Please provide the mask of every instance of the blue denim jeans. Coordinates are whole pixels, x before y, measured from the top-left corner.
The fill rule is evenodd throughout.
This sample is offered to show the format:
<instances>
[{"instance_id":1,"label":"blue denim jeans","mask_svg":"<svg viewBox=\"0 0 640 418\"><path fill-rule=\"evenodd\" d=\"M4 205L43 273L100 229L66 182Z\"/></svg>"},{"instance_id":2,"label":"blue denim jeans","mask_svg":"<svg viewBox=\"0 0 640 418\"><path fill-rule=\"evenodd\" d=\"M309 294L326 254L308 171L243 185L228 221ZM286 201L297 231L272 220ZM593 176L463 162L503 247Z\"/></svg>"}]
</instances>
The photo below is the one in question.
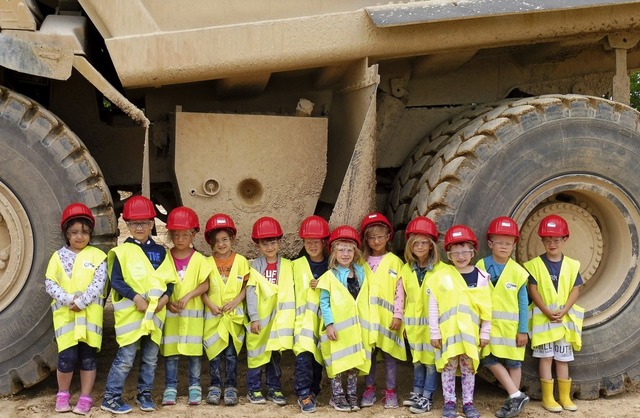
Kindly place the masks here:
<instances>
[{"instance_id":1,"label":"blue denim jeans","mask_svg":"<svg viewBox=\"0 0 640 418\"><path fill-rule=\"evenodd\" d=\"M171 356L165 357L165 386L168 388L177 388L178 380L178 369L179 359L182 357L187 359L189 370L189 386L200 386L201 364L201 356L185 356L175 355Z\"/></svg>"},{"instance_id":2,"label":"blue denim jeans","mask_svg":"<svg viewBox=\"0 0 640 418\"><path fill-rule=\"evenodd\" d=\"M122 396L124 383L133 365L138 348L140 344L141 356L137 390L138 394L152 391L159 348L157 344L150 339L152 338L148 335L143 337L135 343L125 346L120 347L117 352L108 375L105 388L104 399L111 399Z\"/></svg>"},{"instance_id":3,"label":"blue denim jeans","mask_svg":"<svg viewBox=\"0 0 640 418\"><path fill-rule=\"evenodd\" d=\"M323 367L315 359L312 353L308 352L302 352L295 358L294 379L294 386L297 397L306 397L312 393L317 396L320 391L320 384L322 376Z\"/></svg>"},{"instance_id":4,"label":"blue denim jeans","mask_svg":"<svg viewBox=\"0 0 640 418\"><path fill-rule=\"evenodd\" d=\"M280 352L272 352L270 361L264 366L266 369L266 384L268 388L279 390L281 389L281 385L280 380L282 373L280 365ZM255 368L248 368L246 377L247 381L247 390L251 392L256 391L260 391L261 389L262 370L263 366Z\"/></svg>"},{"instance_id":5,"label":"blue denim jeans","mask_svg":"<svg viewBox=\"0 0 640 418\"><path fill-rule=\"evenodd\" d=\"M433 399L433 396L437 388L437 384L439 377L435 365L425 365L421 363L414 363L414 369L413 392L420 394L429 399Z\"/></svg>"},{"instance_id":6,"label":"blue denim jeans","mask_svg":"<svg viewBox=\"0 0 640 418\"><path fill-rule=\"evenodd\" d=\"M222 387L221 364L223 357L225 360L225 373L226 377L224 387L228 387L237 388L237 355L234 344L231 340L227 347L213 359L209 362L210 370L211 386Z\"/></svg>"}]
</instances>

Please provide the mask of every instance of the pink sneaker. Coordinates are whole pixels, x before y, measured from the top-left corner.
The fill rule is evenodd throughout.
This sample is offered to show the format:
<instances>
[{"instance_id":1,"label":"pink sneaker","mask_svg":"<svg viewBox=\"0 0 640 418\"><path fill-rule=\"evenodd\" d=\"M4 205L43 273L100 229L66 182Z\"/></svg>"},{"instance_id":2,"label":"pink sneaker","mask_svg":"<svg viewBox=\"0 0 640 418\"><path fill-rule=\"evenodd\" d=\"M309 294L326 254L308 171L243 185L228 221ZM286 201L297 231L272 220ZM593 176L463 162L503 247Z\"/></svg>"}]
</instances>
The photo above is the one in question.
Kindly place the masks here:
<instances>
[{"instance_id":1,"label":"pink sneaker","mask_svg":"<svg viewBox=\"0 0 640 418\"><path fill-rule=\"evenodd\" d=\"M91 409L93 405L93 401L91 397L91 396L82 395L79 399L74 409L73 408L73 413L75 413L81 415L85 415L90 412Z\"/></svg>"},{"instance_id":2,"label":"pink sneaker","mask_svg":"<svg viewBox=\"0 0 640 418\"><path fill-rule=\"evenodd\" d=\"M71 407L69 403L71 396L70 392L58 392L56 396L56 400L55 411L59 413L61 413L71 411Z\"/></svg>"}]
</instances>

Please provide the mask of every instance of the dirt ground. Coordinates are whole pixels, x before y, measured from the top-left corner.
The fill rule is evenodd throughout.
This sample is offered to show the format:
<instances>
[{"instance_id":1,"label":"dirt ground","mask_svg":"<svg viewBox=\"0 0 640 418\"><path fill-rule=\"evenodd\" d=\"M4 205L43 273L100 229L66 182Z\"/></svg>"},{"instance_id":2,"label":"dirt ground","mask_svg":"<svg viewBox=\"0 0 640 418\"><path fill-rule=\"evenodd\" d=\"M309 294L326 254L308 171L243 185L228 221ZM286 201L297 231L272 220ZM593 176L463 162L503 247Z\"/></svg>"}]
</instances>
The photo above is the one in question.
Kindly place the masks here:
<instances>
[{"instance_id":1,"label":"dirt ground","mask_svg":"<svg viewBox=\"0 0 640 418\"><path fill-rule=\"evenodd\" d=\"M141 412L135 404L137 373L137 363L130 374L125 387L125 399L134 409L128 416L135 417L152 416L162 418L213 416L222 417L249 417L258 413L262 418L287 416L292 417L309 416L300 412L293 389L293 353L285 352L282 359L283 370L282 385L289 404L281 407L269 402L265 405L251 405L246 399L245 379L246 357L243 349L239 360L240 404L234 407L214 406L203 403L199 406L188 406L186 396L186 364L181 362L178 405L167 407L160 406L164 380L164 363L160 356L156 374L156 382L153 396L158 408L154 413ZM626 392L617 396L590 401L576 400L578 411L556 414L545 411L539 401L532 400L520 416L525 417L569 417L573 418L592 417L640 417L640 381L629 385ZM55 397L57 385L54 375L39 384L10 397L0 398L0 417L37 418L61 416L54 411ZM108 303L105 315L105 325L104 346L98 357L98 376L93 394L95 405L88 417L111 417L110 413L100 410L99 405L104 388L106 377L117 348L113 331L113 313ZM492 417L507 395L500 389L477 378L475 403L482 416ZM378 402L374 407L351 413L364 417L405 417L416 416L406 408L386 409ZM319 398L318 410L314 416L341 417L346 413L336 411L328 405L330 390L326 377ZM404 362L398 369L398 393L401 401L410 392L412 381L412 366ZM443 402L441 394L436 394L434 410L421 416L428 417L440 417ZM206 391L209 381L208 364L203 357L202 377L203 391ZM79 377L74 375L72 406L79 395ZM378 388L384 388L383 365L378 366ZM362 377L358 388L362 391L363 385ZM67 417L76 416L67 412ZM463 416L460 409L459 416Z\"/></svg>"}]
</instances>

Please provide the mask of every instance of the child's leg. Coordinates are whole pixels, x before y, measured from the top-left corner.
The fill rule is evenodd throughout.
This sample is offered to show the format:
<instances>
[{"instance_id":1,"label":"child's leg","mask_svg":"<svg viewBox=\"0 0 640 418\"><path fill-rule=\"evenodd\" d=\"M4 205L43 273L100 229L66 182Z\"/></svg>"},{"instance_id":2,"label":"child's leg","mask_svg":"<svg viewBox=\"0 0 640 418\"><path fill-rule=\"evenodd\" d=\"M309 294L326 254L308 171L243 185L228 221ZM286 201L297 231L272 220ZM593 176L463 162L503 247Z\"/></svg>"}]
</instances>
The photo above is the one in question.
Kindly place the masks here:
<instances>
[{"instance_id":1,"label":"child's leg","mask_svg":"<svg viewBox=\"0 0 640 418\"><path fill-rule=\"evenodd\" d=\"M78 344L78 356L80 365L81 395L90 396L93 390L96 377L96 372L97 366L96 361L97 353L97 349L82 342Z\"/></svg>"},{"instance_id":2,"label":"child's leg","mask_svg":"<svg viewBox=\"0 0 640 418\"><path fill-rule=\"evenodd\" d=\"M445 403L455 403L456 401L455 389L456 377L456 371L458 367L459 355L450 359L447 364L443 369L441 373L441 378L443 391L443 395Z\"/></svg>"},{"instance_id":3,"label":"child's leg","mask_svg":"<svg viewBox=\"0 0 640 418\"><path fill-rule=\"evenodd\" d=\"M262 367L249 368L247 369L246 378L247 384L247 388L248 392L254 392L261 391Z\"/></svg>"},{"instance_id":4,"label":"child's leg","mask_svg":"<svg viewBox=\"0 0 640 418\"><path fill-rule=\"evenodd\" d=\"M428 399L432 400L436 390L437 389L438 375L435 365L430 364L425 366L426 372L425 378L423 384L422 395Z\"/></svg>"},{"instance_id":5,"label":"child's leg","mask_svg":"<svg viewBox=\"0 0 640 418\"><path fill-rule=\"evenodd\" d=\"M383 357L385 368L385 372L386 386L387 390L396 390L397 366L397 362L395 358L387 353L383 352Z\"/></svg>"},{"instance_id":6,"label":"child's leg","mask_svg":"<svg viewBox=\"0 0 640 418\"><path fill-rule=\"evenodd\" d=\"M510 377L515 387L518 392L520 389L522 372L521 363L520 361L506 359L505 362L505 366L507 369Z\"/></svg>"},{"instance_id":7,"label":"child's leg","mask_svg":"<svg viewBox=\"0 0 640 418\"><path fill-rule=\"evenodd\" d=\"M119 347L109 372L106 383L104 397L105 400L109 400L115 398L120 398L123 392L123 387L126 379L133 365L137 349L137 343L135 342L125 346Z\"/></svg>"},{"instance_id":8,"label":"child's leg","mask_svg":"<svg viewBox=\"0 0 640 418\"><path fill-rule=\"evenodd\" d=\"M309 352L302 352L295 357L294 377L294 389L298 398L308 397L311 393L311 388L313 379L314 369L312 366L312 362L314 361L313 354Z\"/></svg>"},{"instance_id":9,"label":"child's leg","mask_svg":"<svg viewBox=\"0 0 640 418\"><path fill-rule=\"evenodd\" d=\"M426 365L421 363L417 362L413 363L413 367L414 371L412 391L414 393L421 394L425 383L426 375Z\"/></svg>"},{"instance_id":10,"label":"child's leg","mask_svg":"<svg viewBox=\"0 0 640 418\"><path fill-rule=\"evenodd\" d=\"M539 363L539 375L541 379L551 380L553 379L552 374L552 368L553 358L551 357L547 357L545 358L540 358Z\"/></svg>"},{"instance_id":11,"label":"child's leg","mask_svg":"<svg viewBox=\"0 0 640 418\"><path fill-rule=\"evenodd\" d=\"M159 346L152 340L150 335L146 335L141 338L140 342L141 356L140 369L138 381L138 394L146 392L149 393L153 390L153 386L155 374L155 370L157 365L157 359L159 351Z\"/></svg>"},{"instance_id":12,"label":"child's leg","mask_svg":"<svg viewBox=\"0 0 640 418\"><path fill-rule=\"evenodd\" d=\"M372 351L371 360L371 365L370 369L369 374L365 376L365 386L368 387L374 387L375 385L375 375L376 371L377 357L378 350L377 348Z\"/></svg>"},{"instance_id":13,"label":"child's leg","mask_svg":"<svg viewBox=\"0 0 640 418\"><path fill-rule=\"evenodd\" d=\"M210 380L210 387L221 387L222 382L221 373L221 361L223 356L223 352L221 352L209 362Z\"/></svg>"},{"instance_id":14,"label":"child's leg","mask_svg":"<svg viewBox=\"0 0 640 418\"><path fill-rule=\"evenodd\" d=\"M312 379L311 390L313 394L317 396L320 392L321 388L320 384L322 379L323 371L323 366L319 363L312 357L313 378Z\"/></svg>"},{"instance_id":15,"label":"child's leg","mask_svg":"<svg viewBox=\"0 0 640 418\"><path fill-rule=\"evenodd\" d=\"M230 341L228 347L224 350L225 360L225 387L230 387L237 388L237 355L235 347L232 341Z\"/></svg>"},{"instance_id":16,"label":"child's leg","mask_svg":"<svg viewBox=\"0 0 640 418\"><path fill-rule=\"evenodd\" d=\"M58 357L57 372L58 392L69 392L74 370L78 361L79 351L78 345L75 345L60 352Z\"/></svg>"},{"instance_id":17,"label":"child's leg","mask_svg":"<svg viewBox=\"0 0 640 418\"><path fill-rule=\"evenodd\" d=\"M512 378L509 370L495 358L493 358L494 362L486 365L487 369L489 369L494 376L507 392L510 395L517 392L519 390L517 385L514 382Z\"/></svg>"},{"instance_id":18,"label":"child's leg","mask_svg":"<svg viewBox=\"0 0 640 418\"><path fill-rule=\"evenodd\" d=\"M281 390L281 383L280 381L282 373L280 365L280 359L281 357L279 352L272 352L270 361L266 364L266 379L267 387L272 389Z\"/></svg>"},{"instance_id":19,"label":"child's leg","mask_svg":"<svg viewBox=\"0 0 640 418\"><path fill-rule=\"evenodd\" d=\"M187 356L189 369L189 386L196 386L200 387L201 365L201 358L198 356Z\"/></svg>"},{"instance_id":20,"label":"child's leg","mask_svg":"<svg viewBox=\"0 0 640 418\"><path fill-rule=\"evenodd\" d=\"M177 388L178 382L178 370L179 358L178 354L173 356L169 356L165 357L165 388Z\"/></svg>"},{"instance_id":21,"label":"child's leg","mask_svg":"<svg viewBox=\"0 0 640 418\"><path fill-rule=\"evenodd\" d=\"M347 377L347 396L351 399L356 399L357 395L357 385L358 369L353 368L346 371Z\"/></svg>"},{"instance_id":22,"label":"child's leg","mask_svg":"<svg viewBox=\"0 0 640 418\"><path fill-rule=\"evenodd\" d=\"M336 399L337 398L341 396L344 396L344 391L342 383L342 377L343 373L338 373L332 378L330 380L332 391L332 398Z\"/></svg>"},{"instance_id":23,"label":"child's leg","mask_svg":"<svg viewBox=\"0 0 640 418\"><path fill-rule=\"evenodd\" d=\"M461 375L462 397L463 405L468 405L473 403L475 382L475 374L472 359L465 355L460 355L459 360Z\"/></svg>"}]
</instances>

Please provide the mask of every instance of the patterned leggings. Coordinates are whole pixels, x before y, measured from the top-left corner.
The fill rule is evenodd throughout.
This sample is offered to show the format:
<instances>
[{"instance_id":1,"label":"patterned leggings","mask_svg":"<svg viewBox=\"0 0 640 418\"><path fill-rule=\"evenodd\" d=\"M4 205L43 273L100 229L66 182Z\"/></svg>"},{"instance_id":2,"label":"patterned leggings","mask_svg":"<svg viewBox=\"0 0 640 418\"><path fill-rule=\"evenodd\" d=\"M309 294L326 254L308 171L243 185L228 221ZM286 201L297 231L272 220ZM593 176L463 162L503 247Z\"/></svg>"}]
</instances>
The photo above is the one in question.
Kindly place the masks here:
<instances>
[{"instance_id":1,"label":"patterned leggings","mask_svg":"<svg viewBox=\"0 0 640 418\"><path fill-rule=\"evenodd\" d=\"M459 364L461 373L462 396L463 404L468 404L473 403L475 379L475 374L472 361L467 355L460 355L451 358L447 364L443 369L441 374L444 402L456 402L455 386L456 380L456 372Z\"/></svg>"},{"instance_id":2,"label":"patterned leggings","mask_svg":"<svg viewBox=\"0 0 640 418\"><path fill-rule=\"evenodd\" d=\"M333 398L344 396L344 391L342 383L342 376L346 374L347 380L347 398L355 398L357 395L357 385L358 371L355 367L344 372L338 374L333 378L329 379L331 380L332 394Z\"/></svg>"}]
</instances>

